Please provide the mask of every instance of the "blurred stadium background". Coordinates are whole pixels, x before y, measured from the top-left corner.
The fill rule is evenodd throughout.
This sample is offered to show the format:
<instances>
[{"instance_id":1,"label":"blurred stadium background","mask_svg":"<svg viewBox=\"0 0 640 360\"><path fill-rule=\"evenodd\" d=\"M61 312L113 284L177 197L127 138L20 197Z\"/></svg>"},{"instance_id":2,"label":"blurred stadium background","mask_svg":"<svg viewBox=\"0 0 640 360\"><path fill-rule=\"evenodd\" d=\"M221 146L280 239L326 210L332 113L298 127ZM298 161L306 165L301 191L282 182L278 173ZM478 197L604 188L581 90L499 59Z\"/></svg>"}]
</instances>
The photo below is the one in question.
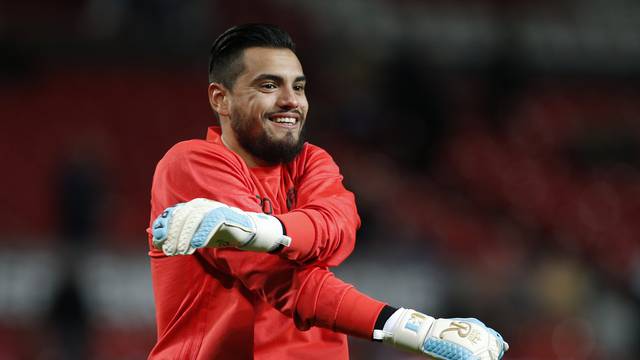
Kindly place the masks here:
<instances>
[{"instance_id":1,"label":"blurred stadium background","mask_svg":"<svg viewBox=\"0 0 640 360\"><path fill-rule=\"evenodd\" d=\"M294 36L310 83L309 138L332 152L357 198L363 223L355 253L335 272L374 296L440 316L476 316L499 329L512 346L507 359L637 359L640 347L640 2L628 0L499 1L337 0L318 1L100 0L27 0L0 2L0 149L3 164L0 208L0 359L144 359L155 339L153 305L146 249L150 182L156 162L173 143L183 139L203 137L213 118L206 99L208 47L217 34L235 23L260 21L280 24ZM414 357L352 338L352 359L408 359Z\"/></svg>"}]
</instances>

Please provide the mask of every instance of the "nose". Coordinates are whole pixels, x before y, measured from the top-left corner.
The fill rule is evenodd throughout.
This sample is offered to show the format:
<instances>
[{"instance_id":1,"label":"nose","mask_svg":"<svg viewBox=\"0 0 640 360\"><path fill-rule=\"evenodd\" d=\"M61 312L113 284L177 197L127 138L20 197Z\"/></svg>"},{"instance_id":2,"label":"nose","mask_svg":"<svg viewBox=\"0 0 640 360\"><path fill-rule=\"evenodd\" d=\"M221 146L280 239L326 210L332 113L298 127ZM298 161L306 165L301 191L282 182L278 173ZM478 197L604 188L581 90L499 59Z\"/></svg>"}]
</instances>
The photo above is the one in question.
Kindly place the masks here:
<instances>
[{"instance_id":1,"label":"nose","mask_svg":"<svg viewBox=\"0 0 640 360\"><path fill-rule=\"evenodd\" d=\"M278 106L284 109L293 109L298 108L299 104L299 100L295 92L291 89L282 88L282 90L278 99Z\"/></svg>"}]
</instances>

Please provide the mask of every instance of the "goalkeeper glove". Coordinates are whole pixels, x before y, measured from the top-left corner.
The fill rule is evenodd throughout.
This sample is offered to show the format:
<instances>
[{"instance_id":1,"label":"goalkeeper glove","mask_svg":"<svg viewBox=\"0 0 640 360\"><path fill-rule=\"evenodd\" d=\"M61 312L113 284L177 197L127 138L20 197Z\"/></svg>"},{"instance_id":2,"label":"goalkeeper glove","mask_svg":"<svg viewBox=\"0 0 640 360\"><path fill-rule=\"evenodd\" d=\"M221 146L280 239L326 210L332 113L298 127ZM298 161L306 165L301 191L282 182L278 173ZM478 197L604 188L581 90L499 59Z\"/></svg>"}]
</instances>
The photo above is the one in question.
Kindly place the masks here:
<instances>
[{"instance_id":1,"label":"goalkeeper glove","mask_svg":"<svg viewBox=\"0 0 640 360\"><path fill-rule=\"evenodd\" d=\"M167 256L193 254L196 249L206 247L234 247L244 250L262 252L266 252L274 250L281 246L289 246L292 239L283 234L283 228L279 220L272 216L260 213L246 212L219 202L200 198L178 204L165 210L152 224L153 245L163 251Z\"/></svg>"},{"instance_id":2,"label":"goalkeeper glove","mask_svg":"<svg viewBox=\"0 0 640 360\"><path fill-rule=\"evenodd\" d=\"M496 331L487 327L477 319L470 318L436 319L432 317L410 309L399 308L386 322L382 330L374 330L374 340L381 340L402 349L426 355L437 359L452 360L499 360L508 349L508 345Z\"/></svg>"}]
</instances>

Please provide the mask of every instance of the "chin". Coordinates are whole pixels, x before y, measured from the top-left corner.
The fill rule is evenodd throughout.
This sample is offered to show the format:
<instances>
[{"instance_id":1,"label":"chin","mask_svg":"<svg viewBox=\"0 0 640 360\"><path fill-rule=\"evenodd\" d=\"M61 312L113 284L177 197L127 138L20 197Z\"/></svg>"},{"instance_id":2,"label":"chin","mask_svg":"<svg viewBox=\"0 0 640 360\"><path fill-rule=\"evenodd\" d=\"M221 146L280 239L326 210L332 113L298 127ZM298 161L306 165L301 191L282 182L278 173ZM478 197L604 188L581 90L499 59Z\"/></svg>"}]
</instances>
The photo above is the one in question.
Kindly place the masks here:
<instances>
[{"instance_id":1,"label":"chin","mask_svg":"<svg viewBox=\"0 0 640 360\"><path fill-rule=\"evenodd\" d=\"M299 138L299 132L297 131L288 131L288 132L279 136L277 135L273 135L269 136L270 140L273 142L294 144L298 142Z\"/></svg>"}]
</instances>

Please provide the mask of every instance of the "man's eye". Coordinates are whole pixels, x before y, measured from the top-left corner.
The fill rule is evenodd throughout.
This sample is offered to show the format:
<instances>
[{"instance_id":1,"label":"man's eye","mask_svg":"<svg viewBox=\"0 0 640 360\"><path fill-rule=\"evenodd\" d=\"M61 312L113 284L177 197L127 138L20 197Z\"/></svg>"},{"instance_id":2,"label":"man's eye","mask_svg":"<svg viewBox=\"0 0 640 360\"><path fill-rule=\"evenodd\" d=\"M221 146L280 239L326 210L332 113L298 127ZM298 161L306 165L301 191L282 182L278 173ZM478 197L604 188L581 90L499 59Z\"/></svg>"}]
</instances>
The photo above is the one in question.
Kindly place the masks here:
<instances>
[{"instance_id":1,"label":"man's eye","mask_svg":"<svg viewBox=\"0 0 640 360\"><path fill-rule=\"evenodd\" d=\"M264 89L273 90L271 89L276 89L277 86L273 83L265 83L260 86Z\"/></svg>"},{"instance_id":2,"label":"man's eye","mask_svg":"<svg viewBox=\"0 0 640 360\"><path fill-rule=\"evenodd\" d=\"M303 91L305 90L305 86L303 85L294 85L293 89L296 91Z\"/></svg>"}]
</instances>

